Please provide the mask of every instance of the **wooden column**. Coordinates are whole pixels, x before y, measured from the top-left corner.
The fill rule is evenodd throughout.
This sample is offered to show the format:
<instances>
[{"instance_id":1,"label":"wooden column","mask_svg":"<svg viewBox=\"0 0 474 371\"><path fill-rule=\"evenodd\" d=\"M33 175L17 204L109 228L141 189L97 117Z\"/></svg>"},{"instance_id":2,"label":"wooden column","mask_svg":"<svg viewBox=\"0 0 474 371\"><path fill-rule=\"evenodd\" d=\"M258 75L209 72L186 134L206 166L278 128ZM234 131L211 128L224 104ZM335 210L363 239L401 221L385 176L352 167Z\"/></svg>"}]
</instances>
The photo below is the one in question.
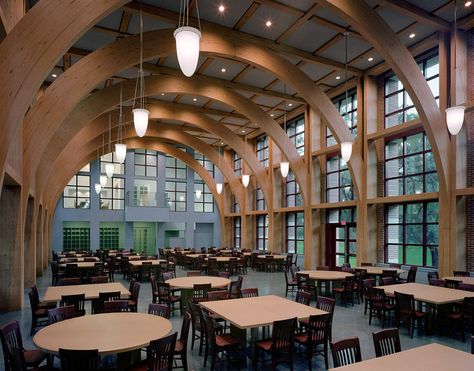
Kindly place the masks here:
<instances>
[{"instance_id":1,"label":"wooden column","mask_svg":"<svg viewBox=\"0 0 474 371\"><path fill-rule=\"evenodd\" d=\"M39 207L35 207L37 215L36 222L36 277L43 275L43 217L44 217L43 213L43 209L42 205L37 206Z\"/></svg>"},{"instance_id":2,"label":"wooden column","mask_svg":"<svg viewBox=\"0 0 474 371\"><path fill-rule=\"evenodd\" d=\"M25 219L24 234L24 273L25 287L29 287L36 283L36 249L35 245L36 235L36 222L34 216L34 199L29 197L27 204Z\"/></svg>"}]
</instances>

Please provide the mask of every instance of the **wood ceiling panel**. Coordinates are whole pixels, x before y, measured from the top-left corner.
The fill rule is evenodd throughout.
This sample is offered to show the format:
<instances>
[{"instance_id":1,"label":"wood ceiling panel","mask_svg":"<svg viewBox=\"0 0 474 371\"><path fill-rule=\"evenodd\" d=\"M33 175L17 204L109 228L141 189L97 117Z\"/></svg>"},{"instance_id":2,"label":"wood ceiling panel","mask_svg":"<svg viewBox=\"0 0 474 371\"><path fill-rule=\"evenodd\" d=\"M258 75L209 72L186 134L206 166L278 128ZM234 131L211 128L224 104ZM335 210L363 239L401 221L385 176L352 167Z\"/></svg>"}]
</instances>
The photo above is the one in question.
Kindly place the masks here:
<instances>
[{"instance_id":1,"label":"wood ceiling panel","mask_svg":"<svg viewBox=\"0 0 474 371\"><path fill-rule=\"evenodd\" d=\"M275 79L274 75L268 72L256 68L250 70L241 78L239 82L256 86L260 88L264 88L266 86Z\"/></svg>"},{"instance_id":2,"label":"wood ceiling panel","mask_svg":"<svg viewBox=\"0 0 474 371\"><path fill-rule=\"evenodd\" d=\"M349 35L348 38L348 62L367 50L372 46L360 38ZM322 56L336 60L342 63L345 63L345 37L341 37L335 44L331 46L327 49L320 53Z\"/></svg>"},{"instance_id":3,"label":"wood ceiling panel","mask_svg":"<svg viewBox=\"0 0 474 371\"><path fill-rule=\"evenodd\" d=\"M224 1L206 0L200 0L198 4L199 8L200 16L205 20L223 25L227 27L232 28L253 2L252 0L246 0L230 1L222 2ZM224 13L219 13L218 8L221 3L223 3L225 7Z\"/></svg>"},{"instance_id":4,"label":"wood ceiling panel","mask_svg":"<svg viewBox=\"0 0 474 371\"><path fill-rule=\"evenodd\" d=\"M221 79L230 81L234 79L246 66L246 64L237 61L233 61L229 59L225 59L217 58L212 61L212 62L207 68L204 73L205 75ZM226 72L222 72L222 68L224 68Z\"/></svg>"},{"instance_id":5,"label":"wood ceiling panel","mask_svg":"<svg viewBox=\"0 0 474 371\"><path fill-rule=\"evenodd\" d=\"M307 21L294 33L285 40L284 44L290 45L307 51L312 52L317 49L322 45L328 40L336 35L338 33L333 30L318 24L311 22Z\"/></svg>"},{"instance_id":6,"label":"wood ceiling panel","mask_svg":"<svg viewBox=\"0 0 474 371\"><path fill-rule=\"evenodd\" d=\"M74 47L82 49L93 50L101 48L107 45L116 41L115 37L105 33L94 31L96 30L90 30L83 35L74 45Z\"/></svg>"}]
</instances>

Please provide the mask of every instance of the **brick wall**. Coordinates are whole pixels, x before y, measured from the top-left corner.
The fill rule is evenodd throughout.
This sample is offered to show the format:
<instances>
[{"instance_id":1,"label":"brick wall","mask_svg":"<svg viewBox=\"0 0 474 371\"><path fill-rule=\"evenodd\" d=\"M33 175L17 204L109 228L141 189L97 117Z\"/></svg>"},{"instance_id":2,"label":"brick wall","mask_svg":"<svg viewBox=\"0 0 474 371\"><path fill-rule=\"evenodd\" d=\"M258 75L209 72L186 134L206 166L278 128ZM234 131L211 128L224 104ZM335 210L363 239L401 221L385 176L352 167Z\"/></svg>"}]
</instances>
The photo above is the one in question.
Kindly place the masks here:
<instances>
[{"instance_id":1,"label":"brick wall","mask_svg":"<svg viewBox=\"0 0 474 371\"><path fill-rule=\"evenodd\" d=\"M385 228L384 230L385 222L385 209L383 205L376 205L377 209L376 213L377 217L377 262L384 262ZM375 142L378 160L377 163L377 197L383 197L385 192L384 191L385 180L384 174L385 166L384 157L384 140L382 139ZM385 112L384 105L384 80L381 75L377 80L377 130L383 130L385 126L384 119L385 119L384 112Z\"/></svg>"},{"instance_id":2,"label":"brick wall","mask_svg":"<svg viewBox=\"0 0 474 371\"><path fill-rule=\"evenodd\" d=\"M474 187L474 112L471 111L465 115L465 123L467 131L467 187ZM471 196L466 199L467 234L466 232L467 248L467 260L466 265L467 270L472 271L474 270L474 196ZM474 99L474 31L471 30L468 34L468 86L468 101L472 102Z\"/></svg>"}]
</instances>

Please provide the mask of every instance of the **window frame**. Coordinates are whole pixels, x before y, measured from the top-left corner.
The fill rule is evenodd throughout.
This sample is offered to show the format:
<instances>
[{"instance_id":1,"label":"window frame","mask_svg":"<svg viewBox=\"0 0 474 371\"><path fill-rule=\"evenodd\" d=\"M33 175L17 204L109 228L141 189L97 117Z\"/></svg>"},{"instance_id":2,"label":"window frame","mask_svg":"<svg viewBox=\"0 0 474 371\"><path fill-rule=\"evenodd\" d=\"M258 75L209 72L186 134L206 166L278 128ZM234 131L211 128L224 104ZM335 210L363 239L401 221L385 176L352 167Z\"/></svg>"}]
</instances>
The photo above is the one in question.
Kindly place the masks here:
<instances>
[{"instance_id":1,"label":"window frame","mask_svg":"<svg viewBox=\"0 0 474 371\"><path fill-rule=\"evenodd\" d=\"M306 115L302 114L286 123L286 133L291 142L294 144L296 149L300 156L304 156L305 152L305 116ZM297 142L299 137L303 137L302 144L298 145ZM302 127L304 129L298 132L298 128Z\"/></svg>"},{"instance_id":2,"label":"window frame","mask_svg":"<svg viewBox=\"0 0 474 371\"><path fill-rule=\"evenodd\" d=\"M214 211L214 199L212 193L206 183L195 182L194 185L194 203L193 201L194 207L194 212L205 213L213 213ZM200 199L197 199L196 194L196 190L198 189L202 190L201 191L201 195ZM205 207L209 205L212 205L210 211L207 211ZM196 206L201 206L203 210L198 210L197 211ZM211 200L209 201L205 200L210 196Z\"/></svg>"},{"instance_id":3,"label":"window frame","mask_svg":"<svg viewBox=\"0 0 474 371\"><path fill-rule=\"evenodd\" d=\"M87 174L77 173L71 179L65 187L63 191L63 198L62 203L63 209L90 209L91 197L91 176ZM88 186L79 186L78 177L83 177L88 179ZM69 207L65 206L65 201L70 199L74 200L74 207ZM80 190L81 192L87 190L88 196L80 197L77 195ZM74 196L66 195L66 189L74 189ZM78 207L79 203L79 199L84 200L86 207ZM74 178L74 184L70 184Z\"/></svg>"},{"instance_id":4,"label":"window frame","mask_svg":"<svg viewBox=\"0 0 474 371\"><path fill-rule=\"evenodd\" d=\"M256 226L256 247L258 251L262 251L264 252L268 251L268 214L260 214L262 215L257 215L255 220ZM262 233L263 237L260 237L260 231L262 231Z\"/></svg>"},{"instance_id":5,"label":"window frame","mask_svg":"<svg viewBox=\"0 0 474 371\"><path fill-rule=\"evenodd\" d=\"M285 245L287 253L300 254L304 254L304 247L305 243L304 236L304 212L292 212L286 213L285 220ZM302 229L303 233L302 239L298 238L298 230ZM303 244L303 248L302 252L298 251L298 244L301 242ZM291 251L289 247L291 241L294 243L294 249ZM298 224L298 216L302 216L302 224ZM294 218L294 224L292 225L289 224L291 218ZM293 230L293 234L294 238L290 238L290 231Z\"/></svg>"},{"instance_id":6,"label":"window frame","mask_svg":"<svg viewBox=\"0 0 474 371\"><path fill-rule=\"evenodd\" d=\"M268 135L263 134L257 138L256 139L255 144L256 150L256 154L258 159L261 163L264 168L267 168L269 165L269 140Z\"/></svg>"},{"instance_id":7,"label":"window frame","mask_svg":"<svg viewBox=\"0 0 474 371\"><path fill-rule=\"evenodd\" d=\"M117 177L113 176L112 178L107 178L107 182L105 186L101 188L101 191L99 195L99 206L100 210L124 210L125 206L125 188L126 190L125 181L125 177ZM114 187L114 180L121 180L123 183L123 187ZM111 208L102 207L102 201L109 201L112 206ZM103 192L110 189L112 197L103 197ZM122 190L123 198L117 197L116 198L115 191ZM122 201L122 207L115 208L115 202ZM108 185L110 181L111 186Z\"/></svg>"},{"instance_id":8,"label":"window frame","mask_svg":"<svg viewBox=\"0 0 474 371\"><path fill-rule=\"evenodd\" d=\"M168 206L171 212L187 212L187 183L186 181L174 180L166 180L165 183L165 192L167 196L168 200ZM184 184L185 186L185 190L183 191L178 191L177 188L177 184ZM184 204L184 210L177 210L178 203L180 204ZM169 199L168 192L174 194L174 202ZM173 191L168 189L168 184L170 184L173 183L174 187ZM179 196L184 196L184 199L182 200L179 199Z\"/></svg>"},{"instance_id":9,"label":"window frame","mask_svg":"<svg viewBox=\"0 0 474 371\"><path fill-rule=\"evenodd\" d=\"M158 159L158 152L153 150L145 149L136 149L134 152L134 177L157 177ZM144 156L144 164L137 163L137 156ZM144 175L137 174L137 168L144 168ZM155 164L149 164L150 157L154 157L155 161ZM154 173L153 175L152 169L154 169ZM144 151L143 153L138 151Z\"/></svg>"}]
</instances>

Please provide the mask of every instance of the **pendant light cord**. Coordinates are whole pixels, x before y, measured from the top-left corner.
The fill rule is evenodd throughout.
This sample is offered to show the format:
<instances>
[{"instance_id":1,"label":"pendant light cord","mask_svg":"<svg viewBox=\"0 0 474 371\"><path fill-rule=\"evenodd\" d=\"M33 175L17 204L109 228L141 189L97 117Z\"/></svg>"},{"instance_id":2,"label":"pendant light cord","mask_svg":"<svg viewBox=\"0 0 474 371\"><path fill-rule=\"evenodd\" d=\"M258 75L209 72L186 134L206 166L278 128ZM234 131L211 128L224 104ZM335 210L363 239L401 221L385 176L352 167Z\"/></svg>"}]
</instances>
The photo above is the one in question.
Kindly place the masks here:
<instances>
[{"instance_id":1,"label":"pendant light cord","mask_svg":"<svg viewBox=\"0 0 474 371\"><path fill-rule=\"evenodd\" d=\"M346 115L348 114L347 110L348 102L348 33L347 31L344 33L345 37L345 89L346 109Z\"/></svg>"},{"instance_id":2,"label":"pendant light cord","mask_svg":"<svg viewBox=\"0 0 474 371\"><path fill-rule=\"evenodd\" d=\"M123 136L122 133L123 113L123 107L122 103L123 99L123 85L121 80L120 85L120 98L119 113L118 132L117 138L117 142L121 144Z\"/></svg>"},{"instance_id":3,"label":"pendant light cord","mask_svg":"<svg viewBox=\"0 0 474 371\"><path fill-rule=\"evenodd\" d=\"M111 127L111 113L109 110L109 134L108 149L108 153L111 153L111 130L112 132Z\"/></svg>"},{"instance_id":4,"label":"pendant light cord","mask_svg":"<svg viewBox=\"0 0 474 371\"><path fill-rule=\"evenodd\" d=\"M189 12L190 8L189 4L189 0L181 0L180 5L180 12L178 22L178 28L183 27L188 27L189 25ZM195 4L197 15L198 29L201 30L200 15L199 13L198 0L195 0Z\"/></svg>"}]
</instances>

